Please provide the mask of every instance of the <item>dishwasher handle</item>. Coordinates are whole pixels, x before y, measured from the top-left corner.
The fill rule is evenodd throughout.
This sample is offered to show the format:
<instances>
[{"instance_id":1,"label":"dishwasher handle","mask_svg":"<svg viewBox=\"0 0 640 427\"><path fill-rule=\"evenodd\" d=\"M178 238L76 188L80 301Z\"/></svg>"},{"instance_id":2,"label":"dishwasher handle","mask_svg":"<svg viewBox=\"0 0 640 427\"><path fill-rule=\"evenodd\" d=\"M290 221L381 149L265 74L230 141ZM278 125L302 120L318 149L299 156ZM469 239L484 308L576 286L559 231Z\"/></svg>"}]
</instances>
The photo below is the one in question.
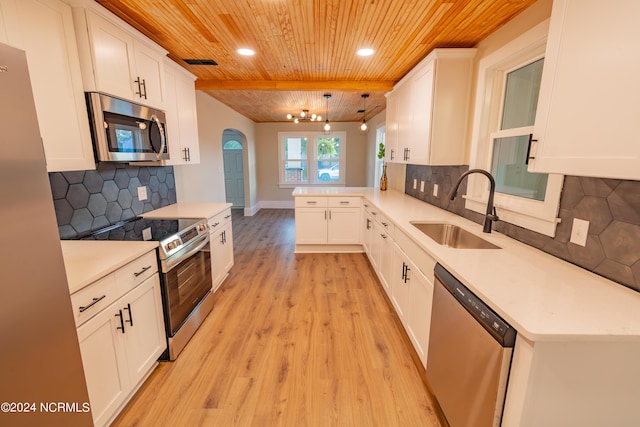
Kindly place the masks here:
<instances>
[{"instance_id":1,"label":"dishwasher handle","mask_svg":"<svg viewBox=\"0 0 640 427\"><path fill-rule=\"evenodd\" d=\"M434 272L436 280L440 282L461 304L492 336L503 347L512 348L515 344L516 330L503 319L492 309L480 299L441 265L437 263Z\"/></svg>"}]
</instances>

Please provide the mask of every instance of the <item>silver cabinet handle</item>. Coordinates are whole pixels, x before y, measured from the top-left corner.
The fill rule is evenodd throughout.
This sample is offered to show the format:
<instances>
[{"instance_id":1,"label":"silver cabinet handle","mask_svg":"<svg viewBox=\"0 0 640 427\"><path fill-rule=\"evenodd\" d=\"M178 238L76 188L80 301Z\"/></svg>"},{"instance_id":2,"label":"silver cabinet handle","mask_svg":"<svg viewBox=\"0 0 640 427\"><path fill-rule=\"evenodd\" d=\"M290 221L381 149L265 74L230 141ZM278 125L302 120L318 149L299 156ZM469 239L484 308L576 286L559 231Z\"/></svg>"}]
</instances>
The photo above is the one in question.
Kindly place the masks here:
<instances>
[{"instance_id":1,"label":"silver cabinet handle","mask_svg":"<svg viewBox=\"0 0 640 427\"><path fill-rule=\"evenodd\" d=\"M102 296L97 298L93 298L91 303L87 304L89 305L79 307L79 312L83 312L95 305L96 303L100 301L106 297L106 295L102 295Z\"/></svg>"},{"instance_id":2,"label":"silver cabinet handle","mask_svg":"<svg viewBox=\"0 0 640 427\"><path fill-rule=\"evenodd\" d=\"M149 266L143 267L141 271L137 272L134 273L134 276L137 277L141 275L152 267L151 266L150 264Z\"/></svg>"},{"instance_id":3,"label":"silver cabinet handle","mask_svg":"<svg viewBox=\"0 0 640 427\"><path fill-rule=\"evenodd\" d=\"M119 313L114 315L116 316L114 317L119 317L120 319L120 326L116 327L116 329L118 329L122 330L123 335L125 332L124 318L123 317L122 310L119 310Z\"/></svg>"}]
</instances>

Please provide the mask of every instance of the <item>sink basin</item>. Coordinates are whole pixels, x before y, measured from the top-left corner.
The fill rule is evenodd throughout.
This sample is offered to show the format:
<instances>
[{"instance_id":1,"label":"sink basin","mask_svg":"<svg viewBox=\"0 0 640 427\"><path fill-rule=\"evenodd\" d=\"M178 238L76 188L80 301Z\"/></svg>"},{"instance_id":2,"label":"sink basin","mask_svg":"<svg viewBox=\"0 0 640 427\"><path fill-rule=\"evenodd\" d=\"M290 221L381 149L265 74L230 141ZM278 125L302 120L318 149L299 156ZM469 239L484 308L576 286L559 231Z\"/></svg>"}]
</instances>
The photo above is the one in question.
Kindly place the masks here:
<instances>
[{"instance_id":1,"label":"sink basin","mask_svg":"<svg viewBox=\"0 0 640 427\"><path fill-rule=\"evenodd\" d=\"M469 232L458 226L452 224L444 223L411 222L412 225L437 243L444 246L460 249L499 249L501 248Z\"/></svg>"}]
</instances>

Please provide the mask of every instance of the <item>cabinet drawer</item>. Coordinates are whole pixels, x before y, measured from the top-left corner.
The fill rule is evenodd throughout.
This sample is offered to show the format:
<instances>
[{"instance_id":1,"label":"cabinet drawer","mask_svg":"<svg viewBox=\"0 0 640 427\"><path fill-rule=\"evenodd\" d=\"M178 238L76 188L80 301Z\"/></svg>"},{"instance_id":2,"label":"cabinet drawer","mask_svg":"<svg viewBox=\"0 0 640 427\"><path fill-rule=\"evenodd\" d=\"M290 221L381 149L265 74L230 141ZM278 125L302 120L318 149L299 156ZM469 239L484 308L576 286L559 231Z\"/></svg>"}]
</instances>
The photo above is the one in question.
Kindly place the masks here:
<instances>
[{"instance_id":1,"label":"cabinet drawer","mask_svg":"<svg viewBox=\"0 0 640 427\"><path fill-rule=\"evenodd\" d=\"M76 327L77 327L93 317L118 299L122 294L115 277L115 273L112 273L71 295L72 306Z\"/></svg>"},{"instance_id":2,"label":"cabinet drawer","mask_svg":"<svg viewBox=\"0 0 640 427\"><path fill-rule=\"evenodd\" d=\"M148 278L154 275L158 270L156 251L153 250L115 271L115 277L122 295L138 285Z\"/></svg>"},{"instance_id":3,"label":"cabinet drawer","mask_svg":"<svg viewBox=\"0 0 640 427\"><path fill-rule=\"evenodd\" d=\"M328 197L328 207L360 207L360 197Z\"/></svg>"},{"instance_id":4,"label":"cabinet drawer","mask_svg":"<svg viewBox=\"0 0 640 427\"><path fill-rule=\"evenodd\" d=\"M218 229L220 229L231 220L231 209L229 208L218 214L208 219L208 223L210 228L210 232L212 233Z\"/></svg>"},{"instance_id":5,"label":"cabinet drawer","mask_svg":"<svg viewBox=\"0 0 640 427\"><path fill-rule=\"evenodd\" d=\"M318 197L308 196L310 197L304 196L306 197L295 197L295 207L327 207L327 197Z\"/></svg>"},{"instance_id":6,"label":"cabinet drawer","mask_svg":"<svg viewBox=\"0 0 640 427\"><path fill-rule=\"evenodd\" d=\"M392 238L394 238L395 225L383 214L379 213L376 218L376 219L382 226L386 231L388 235Z\"/></svg>"}]
</instances>

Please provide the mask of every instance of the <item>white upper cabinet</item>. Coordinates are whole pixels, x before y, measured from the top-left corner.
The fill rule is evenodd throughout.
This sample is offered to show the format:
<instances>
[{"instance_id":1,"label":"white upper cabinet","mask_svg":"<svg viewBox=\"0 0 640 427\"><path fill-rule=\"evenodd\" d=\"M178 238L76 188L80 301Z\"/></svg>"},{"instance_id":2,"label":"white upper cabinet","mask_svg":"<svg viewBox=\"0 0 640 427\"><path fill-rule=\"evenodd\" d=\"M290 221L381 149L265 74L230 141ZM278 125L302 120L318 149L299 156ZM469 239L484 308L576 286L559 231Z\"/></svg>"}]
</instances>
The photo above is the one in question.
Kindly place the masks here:
<instances>
[{"instance_id":1,"label":"white upper cabinet","mask_svg":"<svg viewBox=\"0 0 640 427\"><path fill-rule=\"evenodd\" d=\"M433 165L456 165L465 163L465 136L467 127L471 80L476 49L435 49L419 64L403 78L387 96L388 105L386 126L388 133L387 139L390 143L386 151L386 161L414 164Z\"/></svg>"},{"instance_id":2,"label":"white upper cabinet","mask_svg":"<svg viewBox=\"0 0 640 427\"><path fill-rule=\"evenodd\" d=\"M166 57L165 64L164 87L168 138L170 153L170 160L165 163L175 165L184 164L196 164L200 162L195 88L194 83L196 77Z\"/></svg>"},{"instance_id":3,"label":"white upper cabinet","mask_svg":"<svg viewBox=\"0 0 640 427\"><path fill-rule=\"evenodd\" d=\"M156 108L164 110L163 82L164 66L163 60L167 52L102 8L89 3L84 7L73 8L85 90L100 92Z\"/></svg>"},{"instance_id":4,"label":"white upper cabinet","mask_svg":"<svg viewBox=\"0 0 640 427\"><path fill-rule=\"evenodd\" d=\"M574 0L554 0L533 138L538 141L532 147L528 171L640 180L640 147L637 124L640 119L640 57L637 53L640 40L640 3L636 0L618 0L613 2Z\"/></svg>"},{"instance_id":5,"label":"white upper cabinet","mask_svg":"<svg viewBox=\"0 0 640 427\"><path fill-rule=\"evenodd\" d=\"M14 47L24 50L26 54L38 121L46 158L48 172L95 169L95 163L82 82L81 72L71 9L68 5L58 0L0 0L0 40Z\"/></svg>"}]
</instances>

